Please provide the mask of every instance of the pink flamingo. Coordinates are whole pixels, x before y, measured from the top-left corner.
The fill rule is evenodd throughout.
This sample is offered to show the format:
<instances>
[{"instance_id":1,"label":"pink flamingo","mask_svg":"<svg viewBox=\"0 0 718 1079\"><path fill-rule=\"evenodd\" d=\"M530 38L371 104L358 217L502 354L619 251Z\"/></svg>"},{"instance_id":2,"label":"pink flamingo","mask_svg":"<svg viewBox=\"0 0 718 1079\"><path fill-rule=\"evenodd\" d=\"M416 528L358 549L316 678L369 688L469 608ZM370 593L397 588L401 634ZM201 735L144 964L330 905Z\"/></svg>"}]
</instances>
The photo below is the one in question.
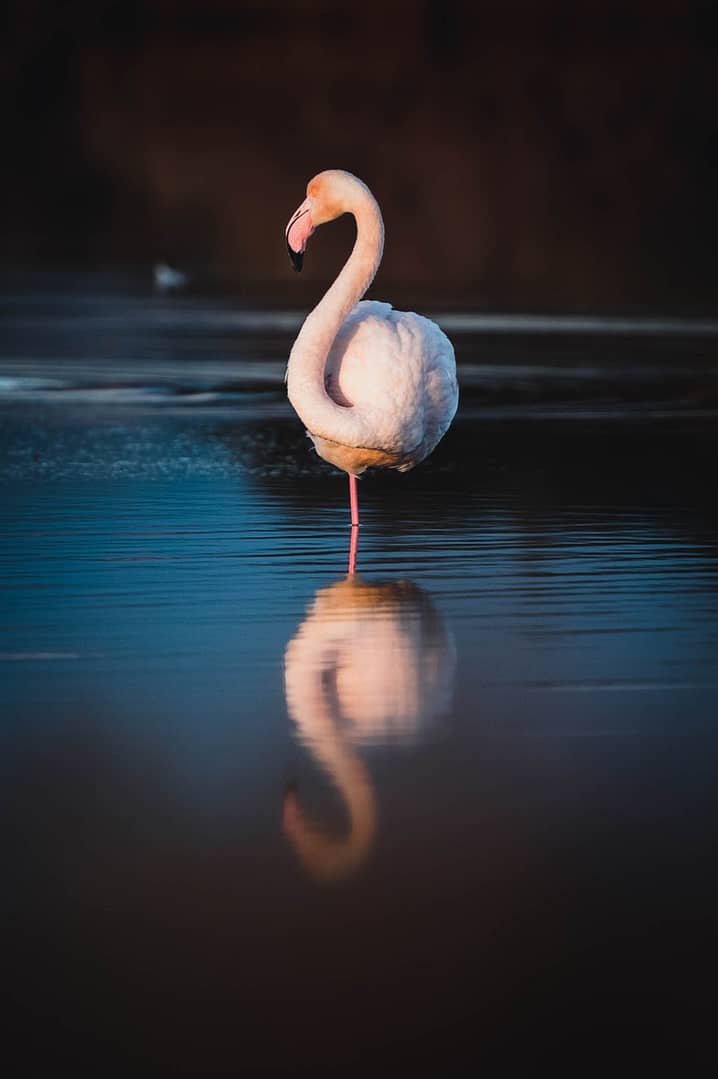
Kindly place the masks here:
<instances>
[{"instance_id":1,"label":"pink flamingo","mask_svg":"<svg viewBox=\"0 0 718 1079\"><path fill-rule=\"evenodd\" d=\"M305 425L319 455L349 474L352 530L359 526L356 477L372 466L408 471L428 456L443 436L456 413L458 397L454 351L450 341L434 322L418 314L394 311L389 303L361 300L377 272L383 252L384 230L380 208L366 185L349 172L331 169L317 174L308 184L307 196L290 220L285 233L290 256L296 270L300 270L307 242L315 228L348 212L354 215L358 232L351 255L330 288L306 319L291 350L287 371L288 399ZM353 573L356 559L356 539L354 531L349 571Z\"/></svg>"}]
</instances>

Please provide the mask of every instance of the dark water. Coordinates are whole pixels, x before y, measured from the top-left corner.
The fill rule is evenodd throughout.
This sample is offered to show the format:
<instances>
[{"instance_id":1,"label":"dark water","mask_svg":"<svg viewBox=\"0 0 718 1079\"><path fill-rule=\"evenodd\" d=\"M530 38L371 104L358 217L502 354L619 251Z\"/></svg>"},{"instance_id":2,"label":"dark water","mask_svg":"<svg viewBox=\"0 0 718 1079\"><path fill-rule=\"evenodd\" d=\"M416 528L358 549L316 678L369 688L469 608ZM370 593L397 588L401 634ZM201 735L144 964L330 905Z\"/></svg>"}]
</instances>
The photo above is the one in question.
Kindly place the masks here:
<instances>
[{"instance_id":1,"label":"dark water","mask_svg":"<svg viewBox=\"0 0 718 1079\"><path fill-rule=\"evenodd\" d=\"M363 516L356 580L345 577L350 532L344 479L315 458L282 396L281 377L293 318L242 321L206 303L130 302L124 326L115 300L17 295L4 324L0 417L2 758L6 1015L30 1075L63 1061L94 1074L352 1074L386 1065L396 1074L507 1074L519 1060L585 1071L591 1063L701 1060L713 1019L714 864L718 837L718 557L716 371L713 331L609 335L467 330L457 337L464 392L461 413L438 452L414 474L369 476L359 485ZM110 305L102 338L91 305Z\"/></svg>"}]
</instances>

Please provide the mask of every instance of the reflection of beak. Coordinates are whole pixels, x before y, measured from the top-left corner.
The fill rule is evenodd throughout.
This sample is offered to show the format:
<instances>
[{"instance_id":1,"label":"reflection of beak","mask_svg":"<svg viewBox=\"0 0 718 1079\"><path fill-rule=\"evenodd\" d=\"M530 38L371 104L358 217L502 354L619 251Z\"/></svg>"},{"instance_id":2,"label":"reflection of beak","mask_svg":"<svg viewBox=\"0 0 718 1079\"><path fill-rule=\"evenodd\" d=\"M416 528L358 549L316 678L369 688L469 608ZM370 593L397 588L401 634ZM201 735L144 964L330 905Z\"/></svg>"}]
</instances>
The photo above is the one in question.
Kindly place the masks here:
<instances>
[{"instance_id":1,"label":"reflection of beak","mask_svg":"<svg viewBox=\"0 0 718 1079\"><path fill-rule=\"evenodd\" d=\"M306 199L297 210L290 220L285 231L288 252L294 268L298 273L302 268L303 258L307 242L314 230L311 218L311 205L310 200Z\"/></svg>"}]
</instances>

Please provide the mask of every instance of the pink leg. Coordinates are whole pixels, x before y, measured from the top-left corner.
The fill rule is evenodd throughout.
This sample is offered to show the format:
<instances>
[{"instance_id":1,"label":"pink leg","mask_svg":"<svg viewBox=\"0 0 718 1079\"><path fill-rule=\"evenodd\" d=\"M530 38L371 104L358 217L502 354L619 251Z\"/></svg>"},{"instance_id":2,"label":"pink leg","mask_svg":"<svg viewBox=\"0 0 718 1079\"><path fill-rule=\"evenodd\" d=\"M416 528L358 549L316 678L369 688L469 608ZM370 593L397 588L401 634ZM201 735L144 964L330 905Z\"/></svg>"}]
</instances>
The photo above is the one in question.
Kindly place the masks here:
<instances>
[{"instance_id":1,"label":"pink leg","mask_svg":"<svg viewBox=\"0 0 718 1079\"><path fill-rule=\"evenodd\" d=\"M350 497L351 517L351 521L352 527L359 527L359 519L357 489L357 483L356 476L349 474Z\"/></svg>"},{"instance_id":2,"label":"pink leg","mask_svg":"<svg viewBox=\"0 0 718 1079\"><path fill-rule=\"evenodd\" d=\"M351 533L348 572L349 576L355 574L356 570L357 551L358 541L358 527L351 527Z\"/></svg>"},{"instance_id":3,"label":"pink leg","mask_svg":"<svg viewBox=\"0 0 718 1079\"><path fill-rule=\"evenodd\" d=\"M351 518L351 535L348 573L351 575L355 573L356 563L358 533L359 519L358 506L357 485L356 476L349 474Z\"/></svg>"}]
</instances>

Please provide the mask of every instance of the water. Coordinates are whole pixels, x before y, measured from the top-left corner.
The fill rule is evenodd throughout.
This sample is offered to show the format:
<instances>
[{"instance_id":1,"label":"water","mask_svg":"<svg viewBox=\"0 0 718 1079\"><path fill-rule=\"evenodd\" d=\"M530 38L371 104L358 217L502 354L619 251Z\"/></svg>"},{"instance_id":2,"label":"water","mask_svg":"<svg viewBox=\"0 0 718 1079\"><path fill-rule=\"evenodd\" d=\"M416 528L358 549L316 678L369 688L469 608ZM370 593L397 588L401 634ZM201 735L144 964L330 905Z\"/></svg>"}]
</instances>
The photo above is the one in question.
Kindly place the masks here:
<instances>
[{"instance_id":1,"label":"water","mask_svg":"<svg viewBox=\"0 0 718 1079\"><path fill-rule=\"evenodd\" d=\"M458 341L464 394L457 422L433 457L411 475L374 475L362 480L357 579L346 579L349 535L345 480L316 459L284 400L280 377L292 326L231 328L216 302L182 301L174 321L168 301L130 301L123 329L116 297L17 295L3 331L0 442L2 517L0 655L5 852L6 1010L32 1075L50 1060L98 1072L199 1075L367 1071L381 1061L398 1074L464 1074L480 1062L505 1075L519 1059L584 1067L586 1060L700 1059L712 1018L712 995L703 991L715 910L718 575L716 372L710 334L606 342L600 334L561 342L508 333L501 345L472 330ZM99 341L92 306L110 310L111 335Z\"/></svg>"}]
</instances>

